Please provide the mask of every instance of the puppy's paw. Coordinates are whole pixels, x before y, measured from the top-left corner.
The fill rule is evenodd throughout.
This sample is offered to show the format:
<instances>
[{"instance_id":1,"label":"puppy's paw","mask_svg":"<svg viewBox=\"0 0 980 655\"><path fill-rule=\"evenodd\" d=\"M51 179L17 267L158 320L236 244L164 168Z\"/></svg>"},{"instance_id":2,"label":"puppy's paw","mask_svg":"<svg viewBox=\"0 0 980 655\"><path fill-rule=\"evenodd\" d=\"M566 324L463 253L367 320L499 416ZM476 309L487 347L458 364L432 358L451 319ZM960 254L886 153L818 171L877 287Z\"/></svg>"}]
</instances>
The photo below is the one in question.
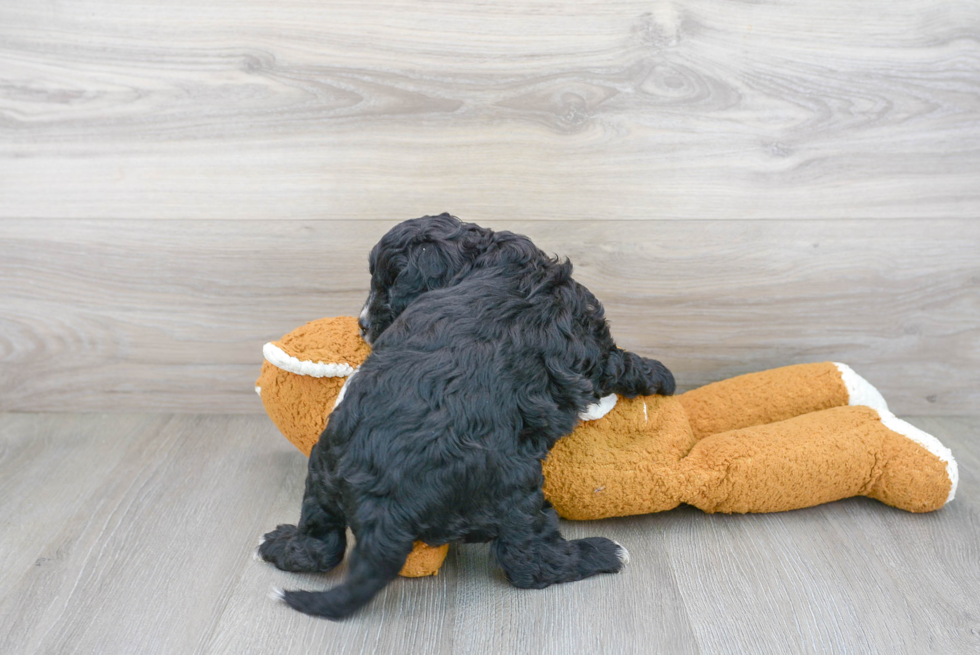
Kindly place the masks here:
<instances>
[{"instance_id":1,"label":"puppy's paw","mask_svg":"<svg viewBox=\"0 0 980 655\"><path fill-rule=\"evenodd\" d=\"M256 551L257 558L270 563L275 563L284 550L286 545L298 535L298 528L294 525L279 524L274 530L264 534L259 541Z\"/></svg>"},{"instance_id":2,"label":"puppy's paw","mask_svg":"<svg viewBox=\"0 0 980 655\"><path fill-rule=\"evenodd\" d=\"M646 385L646 390L643 395L659 394L660 395L673 395L676 388L676 383L673 375L671 371L659 361L643 357L638 357L641 362L640 366L643 378Z\"/></svg>"},{"instance_id":3,"label":"puppy's paw","mask_svg":"<svg viewBox=\"0 0 980 655\"><path fill-rule=\"evenodd\" d=\"M580 554L579 564L581 577L586 577L600 573L614 573L620 571L629 559L629 553L620 545L612 540L600 537L593 537L574 541L578 547Z\"/></svg>"},{"instance_id":4,"label":"puppy's paw","mask_svg":"<svg viewBox=\"0 0 980 655\"><path fill-rule=\"evenodd\" d=\"M630 562L630 555L629 551L618 542L614 541L612 542L618 547L617 554L620 561L624 566Z\"/></svg>"},{"instance_id":5,"label":"puppy's paw","mask_svg":"<svg viewBox=\"0 0 980 655\"><path fill-rule=\"evenodd\" d=\"M326 572L332 570L342 561L346 545L346 532L341 530L330 532L322 538L314 537L299 530L297 526L284 524L265 534L257 550L258 556L263 560L271 563L281 570L296 572Z\"/></svg>"},{"instance_id":6,"label":"puppy's paw","mask_svg":"<svg viewBox=\"0 0 980 655\"><path fill-rule=\"evenodd\" d=\"M672 395L677 387L672 373L659 361L641 356L628 351L620 351L619 356L610 356L607 366L611 391L630 398L640 395Z\"/></svg>"}]
</instances>

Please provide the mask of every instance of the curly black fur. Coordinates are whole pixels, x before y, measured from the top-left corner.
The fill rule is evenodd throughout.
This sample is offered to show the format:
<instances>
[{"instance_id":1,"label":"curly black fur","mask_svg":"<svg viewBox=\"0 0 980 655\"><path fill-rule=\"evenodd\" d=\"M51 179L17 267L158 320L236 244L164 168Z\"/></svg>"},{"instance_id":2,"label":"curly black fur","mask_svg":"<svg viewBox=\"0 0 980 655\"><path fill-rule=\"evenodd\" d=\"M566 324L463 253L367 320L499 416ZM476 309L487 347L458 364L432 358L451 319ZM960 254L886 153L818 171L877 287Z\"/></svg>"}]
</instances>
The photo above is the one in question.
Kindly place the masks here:
<instances>
[{"instance_id":1,"label":"curly black fur","mask_svg":"<svg viewBox=\"0 0 980 655\"><path fill-rule=\"evenodd\" d=\"M572 264L547 257L525 236L488 230L445 214L407 221L393 228L370 253L371 292L361 317L362 329L374 350L348 384L344 401L335 409L311 456L299 526L279 526L260 547L261 557L288 571L325 571L343 558L347 525L357 537L346 582L326 592L286 591L283 600L300 611L333 619L344 617L362 606L398 574L416 539L433 545L456 541L494 541L493 550L508 579L518 587L537 588L621 569L623 551L607 538L565 541L559 532L557 515L543 496L541 462L556 441L575 427L579 414L603 395L671 394L674 378L662 364L615 347L600 302L571 276Z\"/></svg>"}]
</instances>

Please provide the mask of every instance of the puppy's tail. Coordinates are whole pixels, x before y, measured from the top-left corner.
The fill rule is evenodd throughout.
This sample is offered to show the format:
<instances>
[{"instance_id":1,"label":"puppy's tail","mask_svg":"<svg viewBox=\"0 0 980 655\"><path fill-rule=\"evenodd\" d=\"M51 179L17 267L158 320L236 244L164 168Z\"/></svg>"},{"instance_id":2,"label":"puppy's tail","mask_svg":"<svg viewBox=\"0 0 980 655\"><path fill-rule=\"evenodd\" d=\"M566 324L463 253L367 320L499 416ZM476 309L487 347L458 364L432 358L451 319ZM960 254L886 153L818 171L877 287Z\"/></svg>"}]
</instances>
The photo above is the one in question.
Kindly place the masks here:
<instances>
[{"instance_id":1,"label":"puppy's tail","mask_svg":"<svg viewBox=\"0 0 980 655\"><path fill-rule=\"evenodd\" d=\"M404 565L412 546L412 541L389 548L383 554L375 545L378 541L361 539L357 542L351 555L351 562L348 577L342 584L325 592L293 591L278 592L279 598L291 607L301 612L334 620L338 620L346 617L365 605L392 580L396 577Z\"/></svg>"}]
</instances>

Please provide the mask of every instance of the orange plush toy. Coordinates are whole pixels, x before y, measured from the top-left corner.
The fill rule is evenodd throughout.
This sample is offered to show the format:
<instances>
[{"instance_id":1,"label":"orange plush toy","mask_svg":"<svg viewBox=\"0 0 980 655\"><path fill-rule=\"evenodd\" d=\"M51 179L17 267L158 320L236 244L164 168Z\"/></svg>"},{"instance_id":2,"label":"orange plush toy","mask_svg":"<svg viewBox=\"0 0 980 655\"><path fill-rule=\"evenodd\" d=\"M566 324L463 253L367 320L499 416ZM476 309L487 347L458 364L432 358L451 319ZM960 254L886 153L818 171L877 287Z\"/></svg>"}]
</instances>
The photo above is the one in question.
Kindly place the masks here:
<instances>
[{"instance_id":1,"label":"orange plush toy","mask_svg":"<svg viewBox=\"0 0 980 655\"><path fill-rule=\"evenodd\" d=\"M912 513L936 510L954 498L958 475L953 454L934 437L895 417L875 388L844 364L821 363L790 366L720 381L673 397L604 398L582 415L578 428L558 442L543 465L546 496L563 518L581 520L664 511L686 502L708 512L772 512L802 508L854 496L867 496ZM360 338L355 317L316 320L263 347L265 360L256 388L270 417L284 435L307 456L318 439L346 381L371 350ZM401 574L411 577L436 574L449 546L434 548L418 543Z\"/></svg>"}]
</instances>

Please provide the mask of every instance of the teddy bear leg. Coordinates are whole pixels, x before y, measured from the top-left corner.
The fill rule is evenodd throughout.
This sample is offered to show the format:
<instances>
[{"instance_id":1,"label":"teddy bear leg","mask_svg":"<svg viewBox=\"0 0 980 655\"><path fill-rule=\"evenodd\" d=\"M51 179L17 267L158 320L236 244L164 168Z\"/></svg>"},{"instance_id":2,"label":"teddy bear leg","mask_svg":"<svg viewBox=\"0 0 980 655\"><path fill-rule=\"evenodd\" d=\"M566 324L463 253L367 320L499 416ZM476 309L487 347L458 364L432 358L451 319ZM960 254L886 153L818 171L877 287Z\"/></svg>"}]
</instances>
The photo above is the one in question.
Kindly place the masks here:
<instances>
[{"instance_id":1,"label":"teddy bear leg","mask_svg":"<svg viewBox=\"0 0 980 655\"><path fill-rule=\"evenodd\" d=\"M544 588L553 584L580 580L597 574L618 572L628 560L628 552L613 540L597 537L567 541L560 535L557 512L544 499L543 493L538 492L532 501L538 504L538 510L530 513L530 521L526 512L514 512L512 521L501 530L493 545L493 551L508 580L515 586L521 588Z\"/></svg>"},{"instance_id":2,"label":"teddy bear leg","mask_svg":"<svg viewBox=\"0 0 980 655\"><path fill-rule=\"evenodd\" d=\"M921 512L937 509L953 498L957 477L956 464L950 452L936 440L882 410L861 406L847 406L828 409L779 422L717 434L701 440L682 461L678 471L684 501L708 512L773 512L807 507L863 494L907 511Z\"/></svg>"},{"instance_id":3,"label":"teddy bear leg","mask_svg":"<svg viewBox=\"0 0 980 655\"><path fill-rule=\"evenodd\" d=\"M863 405L887 411L887 405L878 390L843 363L824 362L788 366L739 376L707 385L678 396L690 420L692 430L698 439L727 431L776 422L834 407L853 405Z\"/></svg>"},{"instance_id":4,"label":"teddy bear leg","mask_svg":"<svg viewBox=\"0 0 980 655\"><path fill-rule=\"evenodd\" d=\"M314 447L309 474L307 478L299 523L295 525L282 524L272 531L265 534L258 548L258 556L282 570L294 572L326 572L332 570L342 561L346 548L346 521L336 501L322 485L313 483L319 478L322 483L322 476L317 476L313 470L316 459L316 447Z\"/></svg>"}]
</instances>

